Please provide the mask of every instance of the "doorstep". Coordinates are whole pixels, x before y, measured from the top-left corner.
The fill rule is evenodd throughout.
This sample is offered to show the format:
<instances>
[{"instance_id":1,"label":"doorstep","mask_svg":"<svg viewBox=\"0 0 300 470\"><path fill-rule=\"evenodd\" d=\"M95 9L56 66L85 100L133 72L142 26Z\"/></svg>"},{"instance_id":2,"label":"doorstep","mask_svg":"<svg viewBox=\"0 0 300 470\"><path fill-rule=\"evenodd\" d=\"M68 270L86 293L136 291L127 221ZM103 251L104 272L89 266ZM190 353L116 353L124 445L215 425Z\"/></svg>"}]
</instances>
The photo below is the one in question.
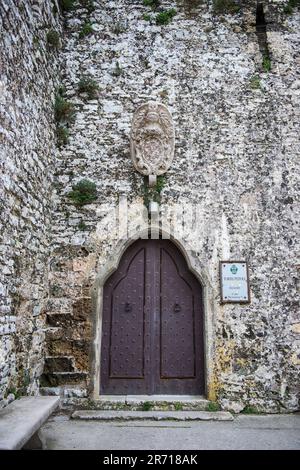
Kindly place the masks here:
<instances>
[{"instance_id":1,"label":"doorstep","mask_svg":"<svg viewBox=\"0 0 300 470\"><path fill-rule=\"evenodd\" d=\"M115 421L187 421L233 421L233 416L228 412L220 411L216 412L200 411L117 411L103 410L99 411L93 410L79 410L72 413L71 418L75 420L98 421L104 421L108 422Z\"/></svg>"},{"instance_id":2,"label":"doorstep","mask_svg":"<svg viewBox=\"0 0 300 470\"><path fill-rule=\"evenodd\" d=\"M94 401L108 402L112 403L135 404L141 404L146 402L157 403L170 403L199 404L208 405L209 401L202 396L188 395L103 395L98 398Z\"/></svg>"}]
</instances>

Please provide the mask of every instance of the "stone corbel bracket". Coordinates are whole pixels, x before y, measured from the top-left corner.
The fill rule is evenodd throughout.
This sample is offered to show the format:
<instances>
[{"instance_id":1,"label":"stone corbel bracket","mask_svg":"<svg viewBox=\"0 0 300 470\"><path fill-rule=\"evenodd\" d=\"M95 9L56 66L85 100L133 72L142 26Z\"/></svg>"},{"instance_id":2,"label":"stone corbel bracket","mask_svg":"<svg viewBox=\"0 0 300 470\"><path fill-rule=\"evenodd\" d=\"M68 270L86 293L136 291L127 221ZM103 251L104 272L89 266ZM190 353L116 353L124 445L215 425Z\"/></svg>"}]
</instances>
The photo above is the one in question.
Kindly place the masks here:
<instances>
[{"instance_id":1,"label":"stone corbel bracket","mask_svg":"<svg viewBox=\"0 0 300 470\"><path fill-rule=\"evenodd\" d=\"M165 173L169 168L174 157L175 135L172 117L166 106L160 103L151 101L140 106L135 112L133 117L130 140L131 144L131 155L134 166L141 174L149 176L149 186L155 186L156 182L157 176Z\"/></svg>"}]
</instances>

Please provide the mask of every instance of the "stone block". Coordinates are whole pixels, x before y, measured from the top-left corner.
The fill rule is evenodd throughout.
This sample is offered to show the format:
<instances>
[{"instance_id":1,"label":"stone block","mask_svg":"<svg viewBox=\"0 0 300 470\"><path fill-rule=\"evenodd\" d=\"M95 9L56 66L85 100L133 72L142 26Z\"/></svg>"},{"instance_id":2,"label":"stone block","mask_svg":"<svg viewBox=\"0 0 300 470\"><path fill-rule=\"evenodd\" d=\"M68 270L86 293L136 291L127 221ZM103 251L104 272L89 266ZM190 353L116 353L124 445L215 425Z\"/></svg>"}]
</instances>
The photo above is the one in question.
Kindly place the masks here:
<instances>
[{"instance_id":1,"label":"stone block","mask_svg":"<svg viewBox=\"0 0 300 470\"><path fill-rule=\"evenodd\" d=\"M74 370L74 360L72 357L64 356L58 356L54 357L46 357L45 360L44 373L49 374L47 373L60 372L73 372Z\"/></svg>"}]
</instances>

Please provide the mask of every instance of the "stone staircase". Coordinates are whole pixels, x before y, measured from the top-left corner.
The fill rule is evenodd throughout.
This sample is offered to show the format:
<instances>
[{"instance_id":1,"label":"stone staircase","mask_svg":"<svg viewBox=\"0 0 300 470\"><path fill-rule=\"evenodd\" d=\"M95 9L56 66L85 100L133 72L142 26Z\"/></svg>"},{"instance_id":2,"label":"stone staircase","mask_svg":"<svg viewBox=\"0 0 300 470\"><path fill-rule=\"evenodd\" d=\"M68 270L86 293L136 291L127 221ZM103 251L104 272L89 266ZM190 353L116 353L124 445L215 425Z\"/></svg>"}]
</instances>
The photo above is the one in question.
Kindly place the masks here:
<instances>
[{"instance_id":1,"label":"stone staircase","mask_svg":"<svg viewBox=\"0 0 300 470\"><path fill-rule=\"evenodd\" d=\"M44 371L42 375L40 380L42 387L56 387L68 385L80 387L86 387L87 383L88 373L86 372L76 370L74 358L73 356L47 356L45 359Z\"/></svg>"},{"instance_id":2,"label":"stone staircase","mask_svg":"<svg viewBox=\"0 0 300 470\"><path fill-rule=\"evenodd\" d=\"M157 395L151 396L103 396L96 400L80 395L85 391L74 388L69 386L51 387L42 387L40 391L42 395L59 395L61 398L61 409L71 413L71 419L93 421L159 421L232 421L233 417L231 413L217 410L213 407L211 402L202 397Z\"/></svg>"},{"instance_id":3,"label":"stone staircase","mask_svg":"<svg viewBox=\"0 0 300 470\"><path fill-rule=\"evenodd\" d=\"M60 396L62 408L68 408L83 411L87 410L102 411L132 411L147 412L166 411L170 412L177 411L196 411L215 412L220 411L214 407L212 409L210 401L202 397L164 395L142 396L135 396L131 395L125 396L104 396L97 399L88 398L88 393L86 389L82 389L75 386L65 385L66 386L44 387L40 387L40 395L51 395Z\"/></svg>"}]
</instances>

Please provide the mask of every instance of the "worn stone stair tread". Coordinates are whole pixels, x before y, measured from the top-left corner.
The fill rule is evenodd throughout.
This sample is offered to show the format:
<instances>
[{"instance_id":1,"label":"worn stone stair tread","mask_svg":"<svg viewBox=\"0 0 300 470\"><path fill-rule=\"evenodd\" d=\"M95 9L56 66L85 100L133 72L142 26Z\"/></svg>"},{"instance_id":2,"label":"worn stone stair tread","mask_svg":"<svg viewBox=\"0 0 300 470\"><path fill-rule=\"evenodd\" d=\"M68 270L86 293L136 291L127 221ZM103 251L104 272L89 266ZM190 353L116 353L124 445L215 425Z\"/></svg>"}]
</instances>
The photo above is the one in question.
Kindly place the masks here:
<instances>
[{"instance_id":1,"label":"worn stone stair tread","mask_svg":"<svg viewBox=\"0 0 300 470\"><path fill-rule=\"evenodd\" d=\"M142 420L148 420L161 421L165 420L184 421L232 421L233 417L230 412L220 411L215 412L203 411L127 411L117 410L119 411L109 410L76 410L71 416L72 419L83 420L115 421Z\"/></svg>"}]
</instances>

